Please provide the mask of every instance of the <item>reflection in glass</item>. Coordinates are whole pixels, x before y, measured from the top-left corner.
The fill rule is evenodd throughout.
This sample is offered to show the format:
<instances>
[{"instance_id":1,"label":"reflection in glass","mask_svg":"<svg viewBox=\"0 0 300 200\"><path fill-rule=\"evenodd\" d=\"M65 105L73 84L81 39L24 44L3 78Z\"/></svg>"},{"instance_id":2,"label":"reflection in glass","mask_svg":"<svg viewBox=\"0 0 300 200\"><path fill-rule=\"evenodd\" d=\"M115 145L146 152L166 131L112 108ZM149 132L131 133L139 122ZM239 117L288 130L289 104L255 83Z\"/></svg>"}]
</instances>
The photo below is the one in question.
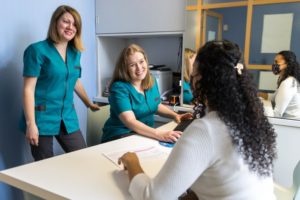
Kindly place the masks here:
<instances>
[{"instance_id":1,"label":"reflection in glass","mask_svg":"<svg viewBox=\"0 0 300 200\"><path fill-rule=\"evenodd\" d=\"M240 49L244 52L245 39L246 31L246 23L247 7L234 7L230 8L226 8L214 9L211 10L222 15L222 28L223 26L222 33L222 38L225 39L232 41L239 45ZM240 17L235 17L238 16Z\"/></svg>"},{"instance_id":2,"label":"reflection in glass","mask_svg":"<svg viewBox=\"0 0 300 200\"><path fill-rule=\"evenodd\" d=\"M242 0L203 0L203 4L207 4L220 3L226 3L235 2L239 2Z\"/></svg>"},{"instance_id":3,"label":"reflection in glass","mask_svg":"<svg viewBox=\"0 0 300 200\"><path fill-rule=\"evenodd\" d=\"M300 31L299 21L300 17L299 11L300 7L300 2L290 2L288 3L283 0L270 2L264 1L253 1L253 5L241 3L249 0L202 0L201 16L199 21L196 10L186 12L186 23L183 44L183 48L189 48L197 50L200 47L217 33L217 29L210 26L206 14L212 11L221 15L222 15L221 34L223 39L226 39L237 43L243 51L245 56L245 61L248 66L260 93L261 92L273 93L281 87L277 84L278 74L276 77L270 69L271 64L278 51L289 50L293 51L298 57L300 54L300 41L297 36L299 35ZM276 16L287 15L285 14L292 15L292 29L289 49L278 49L271 53L266 53L262 50L262 46L265 47L262 42L264 25L264 18L267 16ZM283 31L281 26L276 23L272 23L273 33L278 34ZM271 114L268 116L272 116L274 112L271 101L263 100ZM277 99L282 99L281 95L277 92ZM249 12L248 5L253 8L251 12ZM228 3L225 7L220 3ZM269 44L275 47L275 42ZM182 67L182 76L185 69ZM181 100L181 105L186 106L183 102ZM276 97L273 103L275 106ZM297 90L299 93L299 88L297 85ZM287 117L287 115L282 115L282 117ZM183 98L183 89L181 92ZM187 1L190 2L194 2L193 0ZM299 102L294 105L298 106ZM188 5L192 5L192 3L188 3ZM275 38L271 36L267 41L271 38ZM299 79L296 83L299 84ZM241 4L234 4L240 2Z\"/></svg>"},{"instance_id":4,"label":"reflection in glass","mask_svg":"<svg viewBox=\"0 0 300 200\"><path fill-rule=\"evenodd\" d=\"M187 48L185 48L184 53L184 65L183 70L184 68L184 74L183 79L184 77L183 84L183 103L186 104L191 104L193 99L193 97L191 89L190 82L193 65L195 59L196 53L194 50Z\"/></svg>"},{"instance_id":5,"label":"reflection in glass","mask_svg":"<svg viewBox=\"0 0 300 200\"><path fill-rule=\"evenodd\" d=\"M195 55L196 44L197 28L197 20L198 14L197 16L197 11L193 10L188 10L190 11L186 11L185 22L185 30L183 40L183 47L184 51L183 55L181 71L182 72L181 83L182 83L180 99L181 105L185 106L191 102L190 98L193 98L190 88L190 77L191 69L190 69L185 66L188 66L187 61L187 54L192 54L190 53L185 53L188 52L194 52Z\"/></svg>"},{"instance_id":6,"label":"reflection in glass","mask_svg":"<svg viewBox=\"0 0 300 200\"><path fill-rule=\"evenodd\" d=\"M197 6L197 2L198 4L197 0L187 0L186 3L187 6Z\"/></svg>"},{"instance_id":7,"label":"reflection in glass","mask_svg":"<svg viewBox=\"0 0 300 200\"><path fill-rule=\"evenodd\" d=\"M202 38L203 44L207 42L207 41L216 40L221 40L222 38L222 24L223 18L222 14L209 10L205 10L203 13L203 27Z\"/></svg>"},{"instance_id":8,"label":"reflection in glass","mask_svg":"<svg viewBox=\"0 0 300 200\"><path fill-rule=\"evenodd\" d=\"M273 113L265 113L269 115L276 117L281 117L293 119L300 119L300 67L295 54L291 51L281 51L275 56L274 63L272 66L272 70L275 75L280 75L278 76L277 87L275 93L266 95L264 93L259 95L272 102L271 103L273 108Z\"/></svg>"},{"instance_id":9,"label":"reflection in glass","mask_svg":"<svg viewBox=\"0 0 300 200\"><path fill-rule=\"evenodd\" d=\"M253 20L251 31L250 61L249 59L250 64L272 64L274 58L277 52L283 50L292 50L296 55L300 55L300 42L299 38L300 30L299 22L300 18L299 12L300 6L300 2L296 3L273 4L267 5L257 5L253 7L253 17L252 22ZM290 41L290 49L282 49L267 53L262 52L263 37L264 21L264 17L272 15L274 16L283 14L293 14L292 29ZM275 35L279 33L283 28L276 23L274 23L274 31ZM271 34L269 37L270 38L274 37ZM275 42L273 43L274 47L275 47Z\"/></svg>"},{"instance_id":10,"label":"reflection in glass","mask_svg":"<svg viewBox=\"0 0 300 200\"><path fill-rule=\"evenodd\" d=\"M197 24L197 11L186 11L185 19L186 18L185 24L185 28L183 44L183 48L197 49L196 48L196 41L197 27L196 22Z\"/></svg>"},{"instance_id":11,"label":"reflection in glass","mask_svg":"<svg viewBox=\"0 0 300 200\"><path fill-rule=\"evenodd\" d=\"M293 51L297 56L300 52L298 36L300 32L300 28L297 24L299 23L300 17L297 11L300 9L300 3L284 3L282 4L256 5L253 8L252 29L251 33L250 56L249 61L251 65L260 65L264 64L271 65L274 59L274 64L278 63L281 68L286 65L280 62L289 60L288 58L283 60L279 59L278 51L288 50ZM269 71L276 80L274 84L275 92L266 94L259 93L260 96L264 96L264 102L266 115L283 118L294 119L300 119L300 115L298 113L300 112L299 81L296 77L300 75L290 74L289 75L286 69L281 69L281 72L276 76L270 71ZM273 48L274 46L274 51L266 53L263 48L266 45L263 41L264 37L263 36L264 28L271 25L265 22L266 17L273 17L284 16L287 15L292 15L292 30L290 34L290 41L289 48L280 50L276 49L278 41L268 44ZM269 35L267 39L275 38L276 34L278 34L282 31L289 32L283 29L278 23L273 23L272 26L274 35ZM266 80L259 79L258 86L267 84ZM286 24L290 23L287 19ZM280 40L280 42L287 41L285 40ZM265 84L261 84L262 80ZM286 75L282 74L286 73Z\"/></svg>"}]
</instances>

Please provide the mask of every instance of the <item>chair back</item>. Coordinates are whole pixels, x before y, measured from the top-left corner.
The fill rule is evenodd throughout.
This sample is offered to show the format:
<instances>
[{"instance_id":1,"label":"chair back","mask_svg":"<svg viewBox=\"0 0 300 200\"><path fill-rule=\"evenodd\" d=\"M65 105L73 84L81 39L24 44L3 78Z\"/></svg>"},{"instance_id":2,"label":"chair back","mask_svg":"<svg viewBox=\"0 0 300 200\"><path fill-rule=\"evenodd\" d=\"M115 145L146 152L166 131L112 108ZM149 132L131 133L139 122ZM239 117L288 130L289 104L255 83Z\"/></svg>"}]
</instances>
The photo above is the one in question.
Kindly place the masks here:
<instances>
[{"instance_id":1,"label":"chair back","mask_svg":"<svg viewBox=\"0 0 300 200\"><path fill-rule=\"evenodd\" d=\"M102 136L103 132L102 129L107 119L109 118L110 114L110 105L100 107L100 110L96 111L93 111L89 109L88 108L87 125L87 130L86 134L87 142L87 146L91 146L96 145L101 143Z\"/></svg>"}]
</instances>

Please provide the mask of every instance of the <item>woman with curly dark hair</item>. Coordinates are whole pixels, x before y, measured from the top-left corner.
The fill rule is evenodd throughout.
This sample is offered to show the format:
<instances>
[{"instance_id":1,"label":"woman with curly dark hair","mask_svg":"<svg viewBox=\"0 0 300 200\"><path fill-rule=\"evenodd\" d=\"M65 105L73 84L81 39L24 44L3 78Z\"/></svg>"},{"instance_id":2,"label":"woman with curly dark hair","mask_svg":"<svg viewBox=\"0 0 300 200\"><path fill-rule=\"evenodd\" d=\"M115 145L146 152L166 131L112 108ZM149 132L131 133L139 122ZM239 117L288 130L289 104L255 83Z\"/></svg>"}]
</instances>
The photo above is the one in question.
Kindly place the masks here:
<instances>
[{"instance_id":1,"label":"woman with curly dark hair","mask_svg":"<svg viewBox=\"0 0 300 200\"><path fill-rule=\"evenodd\" d=\"M274 117L280 117L296 119L300 119L300 66L298 62L295 54L291 51L281 51L275 56L274 63L272 66L272 70L275 75L279 75L277 83L277 89L274 94L268 95L267 98L271 101L274 106Z\"/></svg>"},{"instance_id":2,"label":"woman with curly dark hair","mask_svg":"<svg viewBox=\"0 0 300 200\"><path fill-rule=\"evenodd\" d=\"M272 178L273 162L276 156L276 133L264 115L263 108L249 74L241 62L242 54L238 46L230 41L212 41L205 44L197 54L192 75L192 88L195 101L200 108L196 106L195 112L200 118L193 121L178 141L165 164L157 176L151 179L144 174L135 153L126 153L119 160L127 170L131 181L129 191L135 199L177 199L186 189L191 188L200 199L261 200L271 200L275 199L273 192L273 182Z\"/></svg>"}]
</instances>

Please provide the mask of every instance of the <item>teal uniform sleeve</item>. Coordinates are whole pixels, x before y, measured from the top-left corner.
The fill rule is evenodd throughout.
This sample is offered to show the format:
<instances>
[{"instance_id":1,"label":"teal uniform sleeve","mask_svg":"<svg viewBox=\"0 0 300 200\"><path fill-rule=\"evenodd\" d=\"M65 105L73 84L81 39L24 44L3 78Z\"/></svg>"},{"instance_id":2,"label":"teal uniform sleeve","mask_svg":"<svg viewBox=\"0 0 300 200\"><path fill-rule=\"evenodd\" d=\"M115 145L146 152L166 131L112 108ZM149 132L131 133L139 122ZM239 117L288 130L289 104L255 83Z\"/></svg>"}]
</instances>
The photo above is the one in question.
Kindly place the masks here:
<instances>
[{"instance_id":1,"label":"teal uniform sleeve","mask_svg":"<svg viewBox=\"0 0 300 200\"><path fill-rule=\"evenodd\" d=\"M117 115L118 115L123 112L130 110L132 110L132 106L130 101L129 92L128 88L124 85L127 83L118 82L116 82L112 84L110 91L109 102L111 106L111 107Z\"/></svg>"},{"instance_id":2,"label":"teal uniform sleeve","mask_svg":"<svg viewBox=\"0 0 300 200\"><path fill-rule=\"evenodd\" d=\"M23 60L24 65L23 72L23 76L38 77L40 74L42 62L42 57L39 52L39 51L34 48L35 47L31 45L25 50Z\"/></svg>"}]
</instances>

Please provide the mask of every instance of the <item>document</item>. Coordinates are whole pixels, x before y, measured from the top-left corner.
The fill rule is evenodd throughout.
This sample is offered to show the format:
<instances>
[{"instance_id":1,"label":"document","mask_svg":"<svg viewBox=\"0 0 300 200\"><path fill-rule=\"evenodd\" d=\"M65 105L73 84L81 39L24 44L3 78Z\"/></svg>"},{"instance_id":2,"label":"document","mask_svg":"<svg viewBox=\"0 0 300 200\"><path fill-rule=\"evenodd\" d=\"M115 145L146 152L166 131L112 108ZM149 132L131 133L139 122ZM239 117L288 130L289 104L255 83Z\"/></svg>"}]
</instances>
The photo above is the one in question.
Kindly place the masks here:
<instances>
[{"instance_id":1,"label":"document","mask_svg":"<svg viewBox=\"0 0 300 200\"><path fill-rule=\"evenodd\" d=\"M129 148L116 151L112 152L104 152L103 155L111 161L117 166L120 168L122 167L122 166L118 164L118 159L124 154L128 152L132 152L136 153L141 162L148 160L154 159L156 160L161 159L159 158L165 159L168 157L170 150L169 152L166 148L162 148L159 146L152 145L150 146L141 147L133 148Z\"/></svg>"}]
</instances>

